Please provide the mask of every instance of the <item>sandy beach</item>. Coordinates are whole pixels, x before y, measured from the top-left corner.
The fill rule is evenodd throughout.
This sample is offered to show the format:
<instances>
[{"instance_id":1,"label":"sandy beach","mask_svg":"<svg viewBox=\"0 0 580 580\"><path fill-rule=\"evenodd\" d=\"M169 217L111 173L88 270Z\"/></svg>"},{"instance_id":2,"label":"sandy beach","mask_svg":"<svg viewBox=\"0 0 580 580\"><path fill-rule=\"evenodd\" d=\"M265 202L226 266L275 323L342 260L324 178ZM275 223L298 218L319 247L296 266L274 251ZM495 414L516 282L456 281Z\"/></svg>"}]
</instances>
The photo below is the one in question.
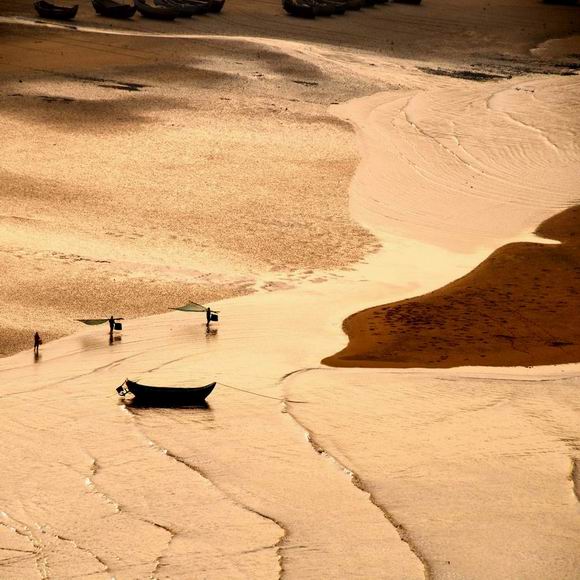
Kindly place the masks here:
<instances>
[{"instance_id":1,"label":"sandy beach","mask_svg":"<svg viewBox=\"0 0 580 580\"><path fill-rule=\"evenodd\" d=\"M227 2L222 15L163 23L138 18L122 24L95 17L89 2L82 2L74 29L38 21L27 1L0 2L0 121L4 137L0 205L0 345L1 409L0 578L530 578L577 579L580 566L580 410L578 351L578 129L580 29L577 8L532 2L424 1L421 7L393 4L312 22L286 17L277 1ZM127 377L153 385L218 383L205 408L171 409L139 408L119 399L114 389ZM110 340L105 329L82 327L74 319L124 314L126 328ZM207 329L202 315L166 310L191 299L219 309L221 321ZM30 350L34 329L47 338L37 358Z\"/></svg>"}]
</instances>

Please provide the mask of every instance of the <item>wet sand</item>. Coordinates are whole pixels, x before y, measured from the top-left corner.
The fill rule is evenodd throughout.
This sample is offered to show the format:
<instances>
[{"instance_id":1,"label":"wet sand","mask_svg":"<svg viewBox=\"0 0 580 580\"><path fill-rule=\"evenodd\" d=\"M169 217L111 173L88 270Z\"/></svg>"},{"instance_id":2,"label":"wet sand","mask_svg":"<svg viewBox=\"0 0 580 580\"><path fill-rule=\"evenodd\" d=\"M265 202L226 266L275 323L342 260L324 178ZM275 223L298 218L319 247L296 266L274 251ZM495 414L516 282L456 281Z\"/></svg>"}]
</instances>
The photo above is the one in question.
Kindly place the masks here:
<instances>
[{"instance_id":1,"label":"wet sand","mask_svg":"<svg viewBox=\"0 0 580 580\"><path fill-rule=\"evenodd\" d=\"M458 20L468 29L484 30L481 13L460 10L451 2L423 6L447 16L434 27L430 50L448 52L440 28L463 47L449 62L404 60L359 49L273 39L142 38L17 26L22 56L38 42L54 42L53 60L64 50L82 50L88 74L53 79L39 61L29 70L23 111L1 95L13 144L6 158L42 179L37 183L16 172L9 206L12 216L28 191L52 192L40 236L7 229L3 241L33 252L56 251L109 259L123 279L178 281L193 285L210 280L227 291L257 289L255 293L219 301L220 322L208 331L198 315L172 312L129 321L111 343L103 329L87 329L45 345L36 359L29 350L0 360L0 469L4 475L0 507L1 571L6 578L190 578L343 578L576 578L580 566L578 365L503 369L469 368L416 370L340 369L320 365L320 358L345 346L340 324L351 312L432 292L469 273L505 242L531 240L537 224L578 202L574 168L579 159L573 113L579 89L570 42L536 45L545 39L541 21L510 34L516 14L527 20L546 7L558 22L563 8L511 2L482 36L456 34ZM126 376L157 385L219 382L205 409L144 409L120 402L114 390ZM139 102L139 121L104 132L100 120L77 135L60 117L33 108L39 95L103 102L105 111L133 111ZM202 69L230 73L243 64L230 85L241 110L213 113L217 84L198 97L207 72L195 72L196 82L184 82L183 71L157 66L167 48ZM233 233L188 228L209 192L214 200L223 182L234 184L237 216L224 223ZM196 195L181 173L199 146L204 154L202 166L225 147L237 170ZM69 179L53 180L61 165L32 145L34 123L79 164ZM283 114L266 114L272 95L290 95L299 89L299 105L289 99L293 128L272 143L271 128L282 125ZM334 19L305 23L285 18L283 26L315 26L330 38L358 31L352 21ZM474 50L488 54L486 70L504 78L471 81L465 73ZM173 187L163 187L167 176L189 192L195 208L180 225ZM99 60L120 53L149 60L124 75ZM80 163L82 146L108 164L111 176ZM125 156L139 167L123 185L123 200L114 195ZM232 1L232 20L202 20L205 26L236 27L243 9ZM384 9L424 26L414 7L393 5ZM97 227L98 204L113 210L115 228ZM160 178L135 152L135 142L164 168ZM61 201L74 228L63 233L54 200ZM257 218L248 184L266 189ZM508 64L490 55L510 43L516 46ZM174 229L194 238L190 245L167 241ZM48 168L31 170L24 153L35 154ZM251 168L264 185L243 172L259 150L263 155ZM172 110L193 101L201 114ZM133 211L144 226L127 234ZM183 115L189 120L174 135L169 128ZM155 86L132 92L117 87L148 83ZM291 154L299 166L274 169ZM299 194L290 194L295 179L308 181ZM508 79L521 66L541 70ZM76 183L85 173L83 196L75 197ZM104 231L127 233L108 244ZM389 35L370 40L388 47ZM135 23L159 31L165 24ZM226 115L228 133L221 130L220 115ZM254 244L253 229L266 232ZM152 82L162 67L164 82ZM25 298L14 290L14 304Z\"/></svg>"},{"instance_id":2,"label":"wet sand","mask_svg":"<svg viewBox=\"0 0 580 580\"><path fill-rule=\"evenodd\" d=\"M535 232L540 236L561 242L557 245L533 243L513 243L500 248L468 275L434 292L423 296L365 310L350 317L344 322L344 329L349 337L349 346L322 362L332 366L383 367L414 368L420 367L443 368L462 366L533 366L571 363L580 361L580 207L576 206L544 222Z\"/></svg>"},{"instance_id":3,"label":"wet sand","mask_svg":"<svg viewBox=\"0 0 580 580\"><path fill-rule=\"evenodd\" d=\"M0 209L3 268L0 349L4 355L27 347L35 329L47 340L79 330L73 319L114 315L132 318L162 311L190 300L203 303L256 290L290 285L319 269L349 266L377 246L372 235L352 221L348 212L348 185L358 159L351 128L325 112L330 103L373 89L370 82L357 87L322 73L319 68L270 48L235 42L164 39L130 38L76 33L21 26L4 33L5 63L2 69L2 129L7 141L2 173L3 194Z\"/></svg>"},{"instance_id":4,"label":"wet sand","mask_svg":"<svg viewBox=\"0 0 580 580\"><path fill-rule=\"evenodd\" d=\"M96 16L89 2L83 2L74 24L80 31L39 24L28 1L0 3L2 54L0 65L2 130L7 142L2 171L0 262L6 274L0 283L0 355L6 355L27 348L36 329L48 341L80 329L75 319L114 315L131 318L159 312L189 300L204 303L261 289L274 290L291 286L305 279L321 280L351 266L378 247L378 239L358 223L368 224L376 235L377 227L364 215L349 215L348 186L359 160L350 117L340 121L334 104L371 94L390 93L396 106L411 99L417 104L428 87L442 91L441 101L462 110L454 96L473 90L444 75L454 69L460 79L474 70L493 80L530 72L561 74L573 71L575 43L540 48L533 55L527 51L548 38L566 36L577 29L570 7L515 4L498 9L474 0L468 9L429 3L419 7L392 4L339 18L307 22L286 16L277 2L229 3L223 14L165 24L138 17L123 24ZM412 232L398 230L412 211L438 192L413 184L414 194L391 204L390 232L423 236L419 228L429 228L426 241L439 234L439 216L426 216L426 224L412 223ZM387 163L392 153L379 151L390 182L405 166ZM461 244L480 240L459 229L454 233ZM485 243L488 248L504 240L508 232L501 230ZM454 31L445 43L426 41L443 33L448 27ZM322 49L295 43L316 37ZM477 210L470 199L460 219ZM345 47L330 59L333 42ZM422 58L422 62L395 60L401 58ZM391 203L385 190L380 203ZM260 34L275 38L260 43ZM429 118L442 117L427 108ZM440 158L441 143L432 146ZM372 33L387 28L389 35ZM512 30L515 19L523 25Z\"/></svg>"}]
</instances>

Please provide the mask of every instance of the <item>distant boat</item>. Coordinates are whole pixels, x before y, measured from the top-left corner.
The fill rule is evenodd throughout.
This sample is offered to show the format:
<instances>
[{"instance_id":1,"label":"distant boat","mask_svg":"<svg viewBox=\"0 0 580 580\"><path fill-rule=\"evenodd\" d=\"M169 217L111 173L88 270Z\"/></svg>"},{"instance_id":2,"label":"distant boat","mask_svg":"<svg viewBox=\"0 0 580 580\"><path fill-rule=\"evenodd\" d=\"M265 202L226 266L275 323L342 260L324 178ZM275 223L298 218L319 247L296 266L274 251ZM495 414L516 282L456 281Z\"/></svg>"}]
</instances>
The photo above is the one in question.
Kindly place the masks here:
<instances>
[{"instance_id":1,"label":"distant boat","mask_svg":"<svg viewBox=\"0 0 580 580\"><path fill-rule=\"evenodd\" d=\"M212 13L220 13L225 3L225 0L211 0L210 9L208 10Z\"/></svg>"},{"instance_id":2,"label":"distant boat","mask_svg":"<svg viewBox=\"0 0 580 580\"><path fill-rule=\"evenodd\" d=\"M154 0L155 5L176 10L179 12L179 17L189 17L196 15L204 14L210 11L210 7L211 5L210 0L200 1L202 0Z\"/></svg>"},{"instance_id":3,"label":"distant boat","mask_svg":"<svg viewBox=\"0 0 580 580\"><path fill-rule=\"evenodd\" d=\"M54 5L44 0L39 0L34 3L34 7L39 15L43 18L61 20L70 20L76 17L79 5L75 5L71 7L65 7Z\"/></svg>"},{"instance_id":4,"label":"distant boat","mask_svg":"<svg viewBox=\"0 0 580 580\"><path fill-rule=\"evenodd\" d=\"M332 8L332 14L342 15L346 13L347 7L347 0L323 0L323 2L317 1L317 5L324 4Z\"/></svg>"},{"instance_id":5,"label":"distant boat","mask_svg":"<svg viewBox=\"0 0 580 580\"><path fill-rule=\"evenodd\" d=\"M351 10L356 11L361 9L363 5L363 0L347 0L347 10Z\"/></svg>"},{"instance_id":6,"label":"distant boat","mask_svg":"<svg viewBox=\"0 0 580 580\"><path fill-rule=\"evenodd\" d=\"M325 1L315 0L314 4L315 6L315 11L317 16L331 16L336 13L336 5Z\"/></svg>"},{"instance_id":7,"label":"distant boat","mask_svg":"<svg viewBox=\"0 0 580 580\"><path fill-rule=\"evenodd\" d=\"M174 19L180 16L180 13L178 9L161 6L156 6L149 4L144 0L135 0L136 9L145 17L153 19L169 21Z\"/></svg>"},{"instance_id":8,"label":"distant boat","mask_svg":"<svg viewBox=\"0 0 580 580\"><path fill-rule=\"evenodd\" d=\"M131 18L136 13L136 7L131 4L122 3L115 0L92 0L92 3L95 10L100 15L112 18L125 19Z\"/></svg>"},{"instance_id":9,"label":"distant boat","mask_svg":"<svg viewBox=\"0 0 580 580\"><path fill-rule=\"evenodd\" d=\"M116 389L119 396L124 396L129 393L133 394L137 403L146 405L163 407L178 406L197 406L205 404L205 400L213 390L217 383L215 382L199 387L164 387L143 385L131 380L127 379L124 383Z\"/></svg>"},{"instance_id":10,"label":"distant boat","mask_svg":"<svg viewBox=\"0 0 580 580\"><path fill-rule=\"evenodd\" d=\"M316 15L316 11L313 0L283 0L282 5L285 11L289 14L293 16L313 19Z\"/></svg>"}]
</instances>

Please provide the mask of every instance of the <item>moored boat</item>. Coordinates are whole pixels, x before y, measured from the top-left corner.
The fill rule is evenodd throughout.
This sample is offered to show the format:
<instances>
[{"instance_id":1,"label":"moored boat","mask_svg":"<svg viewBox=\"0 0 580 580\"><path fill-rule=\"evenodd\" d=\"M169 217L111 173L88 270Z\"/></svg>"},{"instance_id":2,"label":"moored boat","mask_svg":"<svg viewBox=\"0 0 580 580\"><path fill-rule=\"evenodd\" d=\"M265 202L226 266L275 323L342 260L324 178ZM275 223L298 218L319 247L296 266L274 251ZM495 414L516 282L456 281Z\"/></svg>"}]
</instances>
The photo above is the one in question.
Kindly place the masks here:
<instances>
[{"instance_id":1,"label":"moored boat","mask_svg":"<svg viewBox=\"0 0 580 580\"><path fill-rule=\"evenodd\" d=\"M92 0L93 7L98 14L107 17L121 19L127 19L132 17L136 11L136 7L132 4L123 3L116 0Z\"/></svg>"},{"instance_id":2,"label":"moored boat","mask_svg":"<svg viewBox=\"0 0 580 580\"><path fill-rule=\"evenodd\" d=\"M336 13L335 10L335 5L327 2L323 0L315 0L314 5L315 3L315 11L317 16L331 16Z\"/></svg>"},{"instance_id":3,"label":"moored boat","mask_svg":"<svg viewBox=\"0 0 580 580\"><path fill-rule=\"evenodd\" d=\"M206 399L216 386L215 382L199 387L165 387L144 385L137 382L126 379L122 386L117 388L117 392L120 396L124 396L130 393L133 394L137 403L153 406L195 406L204 405Z\"/></svg>"},{"instance_id":4,"label":"moored boat","mask_svg":"<svg viewBox=\"0 0 580 580\"><path fill-rule=\"evenodd\" d=\"M211 13L217 13L221 12L225 3L225 0L211 0L211 2L209 10Z\"/></svg>"},{"instance_id":5,"label":"moored boat","mask_svg":"<svg viewBox=\"0 0 580 580\"><path fill-rule=\"evenodd\" d=\"M159 6L177 10L180 17L189 17L207 13L210 9L210 1L184 0L154 0L155 4Z\"/></svg>"},{"instance_id":6,"label":"moored boat","mask_svg":"<svg viewBox=\"0 0 580 580\"><path fill-rule=\"evenodd\" d=\"M75 5L71 7L58 6L50 3L44 0L37 0L33 5L39 15L44 18L60 20L70 20L76 17L79 5Z\"/></svg>"},{"instance_id":7,"label":"moored boat","mask_svg":"<svg viewBox=\"0 0 580 580\"><path fill-rule=\"evenodd\" d=\"M328 5L333 8L333 13L337 15L342 15L346 13L347 7L347 0L324 0L324 3Z\"/></svg>"},{"instance_id":8,"label":"moored boat","mask_svg":"<svg viewBox=\"0 0 580 580\"><path fill-rule=\"evenodd\" d=\"M283 0L282 4L285 11L290 15L304 18L308 18L313 19L316 15L316 10L314 4L314 0Z\"/></svg>"},{"instance_id":9,"label":"moored boat","mask_svg":"<svg viewBox=\"0 0 580 580\"><path fill-rule=\"evenodd\" d=\"M161 6L157 6L149 4L144 0L135 0L135 6L142 16L153 19L170 21L180 16L180 13L178 9Z\"/></svg>"},{"instance_id":10,"label":"moored boat","mask_svg":"<svg viewBox=\"0 0 580 580\"><path fill-rule=\"evenodd\" d=\"M360 10L362 8L363 4L363 0L347 0L347 10L356 11Z\"/></svg>"}]
</instances>

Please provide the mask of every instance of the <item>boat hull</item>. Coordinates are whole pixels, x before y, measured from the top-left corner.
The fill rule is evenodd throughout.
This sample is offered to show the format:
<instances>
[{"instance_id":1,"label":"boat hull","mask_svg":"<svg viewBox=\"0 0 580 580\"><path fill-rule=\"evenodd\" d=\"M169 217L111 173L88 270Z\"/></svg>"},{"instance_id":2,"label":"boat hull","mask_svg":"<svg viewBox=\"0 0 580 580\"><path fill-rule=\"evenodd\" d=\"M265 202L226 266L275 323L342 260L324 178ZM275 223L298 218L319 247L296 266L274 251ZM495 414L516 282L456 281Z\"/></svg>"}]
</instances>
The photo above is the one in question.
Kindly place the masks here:
<instances>
[{"instance_id":1,"label":"boat hull","mask_svg":"<svg viewBox=\"0 0 580 580\"><path fill-rule=\"evenodd\" d=\"M212 0L209 10L210 13L217 13L221 12L225 3L225 0Z\"/></svg>"},{"instance_id":2,"label":"boat hull","mask_svg":"<svg viewBox=\"0 0 580 580\"><path fill-rule=\"evenodd\" d=\"M120 19L128 19L135 15L136 9L135 5L127 4L121 4L113 1L101 0L92 0L93 7L98 14L106 17Z\"/></svg>"},{"instance_id":3,"label":"boat hull","mask_svg":"<svg viewBox=\"0 0 580 580\"><path fill-rule=\"evenodd\" d=\"M156 5L159 6L177 10L180 18L188 18L195 15L199 15L207 13L209 10L209 2L190 2L178 0L154 0Z\"/></svg>"},{"instance_id":4,"label":"boat hull","mask_svg":"<svg viewBox=\"0 0 580 580\"><path fill-rule=\"evenodd\" d=\"M181 15L180 14L179 10L158 6L152 6L141 0L135 0L135 6L142 16L152 19L168 21L174 20Z\"/></svg>"},{"instance_id":5,"label":"boat hull","mask_svg":"<svg viewBox=\"0 0 580 580\"><path fill-rule=\"evenodd\" d=\"M66 21L74 19L78 10L78 5L69 8L67 7L59 7L40 0L42 1L34 2L34 8L41 17L49 19Z\"/></svg>"},{"instance_id":6,"label":"boat hull","mask_svg":"<svg viewBox=\"0 0 580 580\"><path fill-rule=\"evenodd\" d=\"M313 1L308 2L304 0L283 0L282 4L285 11L292 16L311 19L315 18L316 12Z\"/></svg>"},{"instance_id":7,"label":"boat hull","mask_svg":"<svg viewBox=\"0 0 580 580\"><path fill-rule=\"evenodd\" d=\"M215 382L199 387L186 388L184 387L161 387L144 385L127 379L125 383L125 390L133 394L135 398L135 402L140 405L153 406L204 406L206 399L216 386Z\"/></svg>"}]
</instances>

